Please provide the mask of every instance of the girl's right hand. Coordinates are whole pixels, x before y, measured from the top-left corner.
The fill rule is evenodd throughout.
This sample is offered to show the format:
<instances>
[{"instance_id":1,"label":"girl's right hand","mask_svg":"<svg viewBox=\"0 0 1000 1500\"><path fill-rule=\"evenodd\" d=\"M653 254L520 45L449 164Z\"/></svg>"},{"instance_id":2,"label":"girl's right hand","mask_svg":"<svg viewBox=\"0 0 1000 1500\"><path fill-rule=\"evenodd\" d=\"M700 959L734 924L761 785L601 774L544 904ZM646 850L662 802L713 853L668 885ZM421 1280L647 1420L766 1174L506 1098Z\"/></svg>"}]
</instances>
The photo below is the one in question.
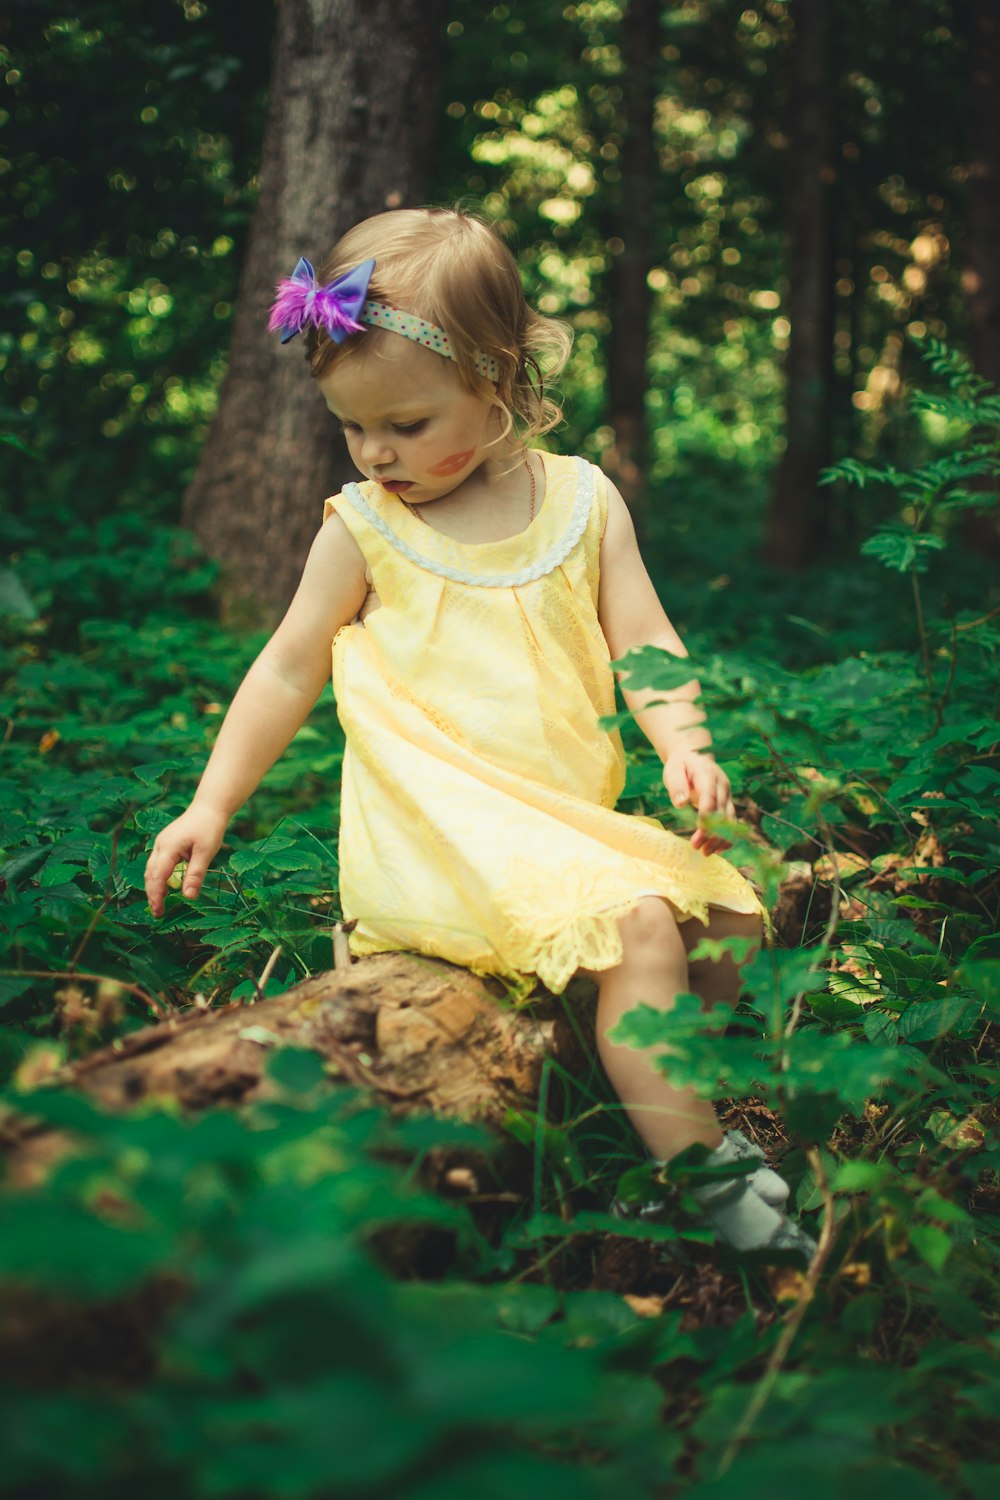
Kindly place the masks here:
<instances>
[{"instance_id":1,"label":"girl's right hand","mask_svg":"<svg viewBox=\"0 0 1000 1500\"><path fill-rule=\"evenodd\" d=\"M159 917L163 915L165 893L171 876L179 863L186 860L187 866L183 880L183 895L190 900L198 896L211 859L223 842L227 819L210 808L193 803L182 815L169 824L157 835L145 869L144 881L146 893L153 916Z\"/></svg>"}]
</instances>

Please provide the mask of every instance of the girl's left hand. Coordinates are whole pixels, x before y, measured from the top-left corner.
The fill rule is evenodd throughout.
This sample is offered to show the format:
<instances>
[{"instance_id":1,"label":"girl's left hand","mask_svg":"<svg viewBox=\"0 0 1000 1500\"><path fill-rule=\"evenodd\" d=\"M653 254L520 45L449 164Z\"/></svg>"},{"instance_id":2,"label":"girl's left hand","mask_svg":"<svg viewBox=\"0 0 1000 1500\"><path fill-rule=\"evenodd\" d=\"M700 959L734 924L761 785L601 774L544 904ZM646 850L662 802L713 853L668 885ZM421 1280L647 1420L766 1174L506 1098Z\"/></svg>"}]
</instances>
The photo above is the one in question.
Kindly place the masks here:
<instances>
[{"instance_id":1,"label":"girl's left hand","mask_svg":"<svg viewBox=\"0 0 1000 1500\"><path fill-rule=\"evenodd\" d=\"M664 784L675 806L694 805L700 818L709 813L717 812L728 818L735 818L736 814L728 778L710 754L692 750L678 750L669 755L664 763L663 776ZM732 846L731 842L720 835L711 835L701 826L697 826L690 841L692 848L700 848L705 856Z\"/></svg>"}]
</instances>

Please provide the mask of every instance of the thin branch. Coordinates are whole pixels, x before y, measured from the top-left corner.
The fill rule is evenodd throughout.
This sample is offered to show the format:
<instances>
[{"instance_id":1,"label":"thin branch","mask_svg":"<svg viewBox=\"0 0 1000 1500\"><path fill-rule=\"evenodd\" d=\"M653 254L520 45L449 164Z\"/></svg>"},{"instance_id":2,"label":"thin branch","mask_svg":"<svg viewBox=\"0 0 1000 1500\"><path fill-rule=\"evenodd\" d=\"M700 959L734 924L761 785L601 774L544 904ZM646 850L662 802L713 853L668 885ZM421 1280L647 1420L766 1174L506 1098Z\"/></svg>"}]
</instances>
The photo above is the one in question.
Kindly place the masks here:
<instances>
[{"instance_id":1,"label":"thin branch","mask_svg":"<svg viewBox=\"0 0 1000 1500\"><path fill-rule=\"evenodd\" d=\"M821 843L826 853L832 862L834 871L833 898L827 924L818 950L820 957L816 965L829 952L840 917L840 906L842 891L839 862L836 855L831 826L818 809L816 815L821 838L813 838L814 842ZM807 792L809 788L791 767L765 734L761 734L769 752L780 768L793 782ZM788 1038L794 1033L800 1018L805 992L804 988L794 998L789 1019L784 1031L784 1039Z\"/></svg>"},{"instance_id":2,"label":"thin branch","mask_svg":"<svg viewBox=\"0 0 1000 1500\"><path fill-rule=\"evenodd\" d=\"M955 624L953 627L955 631L962 631L972 629L988 622L1000 613L1000 605L990 611L985 615L971 621Z\"/></svg>"},{"instance_id":3,"label":"thin branch","mask_svg":"<svg viewBox=\"0 0 1000 1500\"><path fill-rule=\"evenodd\" d=\"M352 957L349 942L349 934L355 929L357 919L347 922L338 922L334 924L332 931L332 952L333 968L336 973L349 969L352 964Z\"/></svg>"},{"instance_id":4,"label":"thin branch","mask_svg":"<svg viewBox=\"0 0 1000 1500\"><path fill-rule=\"evenodd\" d=\"M263 999L265 987L274 969L278 959L282 952L282 945L278 944L273 949L258 980L254 981L257 999Z\"/></svg>"},{"instance_id":5,"label":"thin branch","mask_svg":"<svg viewBox=\"0 0 1000 1500\"><path fill-rule=\"evenodd\" d=\"M27 977L45 979L78 980L115 983L144 1001L160 1021L166 1021L167 1015L157 1000L139 986L114 976L76 971L41 971L18 969L20 970L4 970L0 972L11 977Z\"/></svg>"},{"instance_id":6,"label":"thin branch","mask_svg":"<svg viewBox=\"0 0 1000 1500\"><path fill-rule=\"evenodd\" d=\"M920 645L921 657L929 693L933 700L934 690L934 684L930 661L929 650L917 572L915 568L911 567L910 572L914 598L914 606L916 615Z\"/></svg>"},{"instance_id":7,"label":"thin branch","mask_svg":"<svg viewBox=\"0 0 1000 1500\"><path fill-rule=\"evenodd\" d=\"M810 1147L807 1156L823 1199L824 1213L817 1250L803 1279L803 1285L795 1304L786 1316L785 1325L752 1398L724 1453L715 1477L720 1478L731 1466L741 1447L746 1441L771 1395L816 1290L834 1242L835 1232L835 1205L818 1150Z\"/></svg>"}]
</instances>

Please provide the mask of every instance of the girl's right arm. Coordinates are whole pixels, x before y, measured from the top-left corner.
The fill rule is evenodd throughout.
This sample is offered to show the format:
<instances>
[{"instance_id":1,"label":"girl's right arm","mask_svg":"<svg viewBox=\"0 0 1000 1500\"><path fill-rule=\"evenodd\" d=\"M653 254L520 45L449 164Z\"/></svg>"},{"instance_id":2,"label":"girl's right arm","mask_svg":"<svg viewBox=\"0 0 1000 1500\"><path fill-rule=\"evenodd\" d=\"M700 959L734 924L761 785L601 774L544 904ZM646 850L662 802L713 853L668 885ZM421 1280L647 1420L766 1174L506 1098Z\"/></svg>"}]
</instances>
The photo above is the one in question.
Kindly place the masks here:
<instances>
[{"instance_id":1,"label":"girl's right arm","mask_svg":"<svg viewBox=\"0 0 1000 1500\"><path fill-rule=\"evenodd\" d=\"M187 860L182 892L188 899L198 896L209 862L221 845L227 824L304 723L329 677L331 641L339 629L356 617L367 592L364 556L336 511L316 535L298 588L283 620L246 675L227 712L208 763L189 808L158 834L145 870L145 888L153 916L162 916L167 883L179 862Z\"/></svg>"}]
</instances>

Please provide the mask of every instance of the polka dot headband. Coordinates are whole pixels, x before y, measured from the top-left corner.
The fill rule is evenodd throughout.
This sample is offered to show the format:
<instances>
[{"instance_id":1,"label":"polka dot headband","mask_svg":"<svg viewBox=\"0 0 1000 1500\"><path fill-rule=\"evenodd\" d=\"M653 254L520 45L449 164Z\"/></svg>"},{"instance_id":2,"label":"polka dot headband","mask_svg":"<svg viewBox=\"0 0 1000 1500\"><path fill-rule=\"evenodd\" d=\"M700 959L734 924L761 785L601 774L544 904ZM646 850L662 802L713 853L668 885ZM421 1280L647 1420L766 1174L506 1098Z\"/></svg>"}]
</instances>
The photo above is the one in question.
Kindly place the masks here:
<instances>
[{"instance_id":1,"label":"polka dot headband","mask_svg":"<svg viewBox=\"0 0 1000 1500\"><path fill-rule=\"evenodd\" d=\"M311 324L324 328L335 343L340 344L351 334L363 332L365 325L392 331L456 362L457 358L448 335L444 330L415 315L367 298L368 285L376 262L370 258L324 287L318 284L313 267L306 258L300 258L290 278L285 278L277 284L277 294L271 309L268 324L269 331L280 331L283 345ZM495 357L477 349L472 359L479 374L497 384L500 378L499 364Z\"/></svg>"}]
</instances>

